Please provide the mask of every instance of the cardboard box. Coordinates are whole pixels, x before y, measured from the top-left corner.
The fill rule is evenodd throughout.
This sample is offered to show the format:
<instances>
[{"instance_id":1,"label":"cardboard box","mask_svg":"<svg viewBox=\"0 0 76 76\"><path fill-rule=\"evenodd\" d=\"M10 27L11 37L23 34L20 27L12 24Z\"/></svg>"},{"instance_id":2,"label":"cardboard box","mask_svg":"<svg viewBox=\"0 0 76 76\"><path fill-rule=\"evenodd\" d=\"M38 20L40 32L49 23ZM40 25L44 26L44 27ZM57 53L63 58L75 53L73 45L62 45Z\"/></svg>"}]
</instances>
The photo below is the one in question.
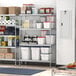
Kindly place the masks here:
<instances>
[{"instance_id":1,"label":"cardboard box","mask_svg":"<svg viewBox=\"0 0 76 76\"><path fill-rule=\"evenodd\" d=\"M0 14L8 14L8 7L0 7Z\"/></svg>"},{"instance_id":2,"label":"cardboard box","mask_svg":"<svg viewBox=\"0 0 76 76\"><path fill-rule=\"evenodd\" d=\"M14 59L15 56L14 53L5 53L5 59Z\"/></svg>"},{"instance_id":3,"label":"cardboard box","mask_svg":"<svg viewBox=\"0 0 76 76\"><path fill-rule=\"evenodd\" d=\"M0 59L4 59L5 55L4 53L0 53Z\"/></svg>"},{"instance_id":4,"label":"cardboard box","mask_svg":"<svg viewBox=\"0 0 76 76\"><path fill-rule=\"evenodd\" d=\"M20 14L21 12L21 8L19 7L7 7L9 8L9 12L8 10L9 14Z\"/></svg>"},{"instance_id":5,"label":"cardboard box","mask_svg":"<svg viewBox=\"0 0 76 76\"><path fill-rule=\"evenodd\" d=\"M11 51L11 49L9 48L0 48L0 53L10 53Z\"/></svg>"}]
</instances>

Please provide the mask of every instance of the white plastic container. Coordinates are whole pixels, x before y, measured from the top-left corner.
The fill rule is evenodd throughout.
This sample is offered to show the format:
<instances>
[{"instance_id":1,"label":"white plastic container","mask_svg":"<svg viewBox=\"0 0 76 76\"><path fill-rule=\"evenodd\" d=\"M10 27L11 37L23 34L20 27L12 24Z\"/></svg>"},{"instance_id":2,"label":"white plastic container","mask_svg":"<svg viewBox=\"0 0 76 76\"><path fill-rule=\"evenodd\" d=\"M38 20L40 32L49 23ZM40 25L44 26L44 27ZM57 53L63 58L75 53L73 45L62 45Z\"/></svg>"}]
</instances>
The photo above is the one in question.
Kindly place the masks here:
<instances>
[{"instance_id":1,"label":"white plastic container","mask_svg":"<svg viewBox=\"0 0 76 76\"><path fill-rule=\"evenodd\" d=\"M42 53L46 54L47 52L47 54L50 53L51 53L51 49L47 47L41 47L41 53Z\"/></svg>"},{"instance_id":2,"label":"white plastic container","mask_svg":"<svg viewBox=\"0 0 76 76\"><path fill-rule=\"evenodd\" d=\"M44 28L50 28L50 22L44 22L43 25Z\"/></svg>"},{"instance_id":3,"label":"white plastic container","mask_svg":"<svg viewBox=\"0 0 76 76\"><path fill-rule=\"evenodd\" d=\"M51 35L51 44L55 44L55 36L53 35Z\"/></svg>"},{"instance_id":4,"label":"white plastic container","mask_svg":"<svg viewBox=\"0 0 76 76\"><path fill-rule=\"evenodd\" d=\"M51 44L51 35L46 35L46 44Z\"/></svg>"},{"instance_id":5,"label":"white plastic container","mask_svg":"<svg viewBox=\"0 0 76 76\"><path fill-rule=\"evenodd\" d=\"M38 44L42 44L40 45L45 44L45 37L38 37Z\"/></svg>"},{"instance_id":6,"label":"white plastic container","mask_svg":"<svg viewBox=\"0 0 76 76\"><path fill-rule=\"evenodd\" d=\"M42 28L42 23L36 23L36 28Z\"/></svg>"},{"instance_id":7,"label":"white plastic container","mask_svg":"<svg viewBox=\"0 0 76 76\"><path fill-rule=\"evenodd\" d=\"M41 54L41 60L45 61L49 61L50 59L50 55L48 54Z\"/></svg>"},{"instance_id":8,"label":"white plastic container","mask_svg":"<svg viewBox=\"0 0 76 76\"><path fill-rule=\"evenodd\" d=\"M23 60L29 60L30 58L30 49L27 47L21 47L21 55Z\"/></svg>"},{"instance_id":9,"label":"white plastic container","mask_svg":"<svg viewBox=\"0 0 76 76\"><path fill-rule=\"evenodd\" d=\"M32 60L40 60L40 48L36 47L32 47L31 50Z\"/></svg>"}]
</instances>

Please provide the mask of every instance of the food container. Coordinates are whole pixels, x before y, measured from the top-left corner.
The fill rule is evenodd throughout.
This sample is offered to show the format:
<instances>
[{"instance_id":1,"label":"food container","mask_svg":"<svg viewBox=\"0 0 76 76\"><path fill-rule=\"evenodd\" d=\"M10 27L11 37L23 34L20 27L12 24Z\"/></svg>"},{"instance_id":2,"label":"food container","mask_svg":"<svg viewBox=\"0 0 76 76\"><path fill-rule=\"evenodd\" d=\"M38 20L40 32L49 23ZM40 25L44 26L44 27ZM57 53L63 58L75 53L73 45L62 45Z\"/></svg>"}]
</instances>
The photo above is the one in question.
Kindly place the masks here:
<instances>
[{"instance_id":1,"label":"food container","mask_svg":"<svg viewBox=\"0 0 76 76\"><path fill-rule=\"evenodd\" d=\"M32 14L32 12L33 14L32 9L34 5L32 4L25 4L26 7L25 14Z\"/></svg>"},{"instance_id":2,"label":"food container","mask_svg":"<svg viewBox=\"0 0 76 76\"><path fill-rule=\"evenodd\" d=\"M26 4L23 4L22 8L21 6L21 14L25 14L26 6Z\"/></svg>"},{"instance_id":3,"label":"food container","mask_svg":"<svg viewBox=\"0 0 76 76\"><path fill-rule=\"evenodd\" d=\"M14 59L15 58L15 54L13 53L5 53L5 59Z\"/></svg>"},{"instance_id":4,"label":"food container","mask_svg":"<svg viewBox=\"0 0 76 76\"><path fill-rule=\"evenodd\" d=\"M32 56L32 60L40 60L40 48L38 47L31 47L32 54L31 52Z\"/></svg>"},{"instance_id":5,"label":"food container","mask_svg":"<svg viewBox=\"0 0 76 76\"><path fill-rule=\"evenodd\" d=\"M30 21L29 20L25 20L22 25L23 28L29 28L30 24Z\"/></svg>"},{"instance_id":6,"label":"food container","mask_svg":"<svg viewBox=\"0 0 76 76\"><path fill-rule=\"evenodd\" d=\"M39 14L45 14L46 13L45 10L47 9L43 8L39 8Z\"/></svg>"},{"instance_id":7,"label":"food container","mask_svg":"<svg viewBox=\"0 0 76 76\"><path fill-rule=\"evenodd\" d=\"M44 28L50 28L50 22L44 22L43 25Z\"/></svg>"},{"instance_id":8,"label":"food container","mask_svg":"<svg viewBox=\"0 0 76 76\"><path fill-rule=\"evenodd\" d=\"M45 13L48 14L53 14L54 12L54 8L45 8Z\"/></svg>"},{"instance_id":9,"label":"food container","mask_svg":"<svg viewBox=\"0 0 76 76\"><path fill-rule=\"evenodd\" d=\"M4 53L0 53L0 59L4 59L5 55Z\"/></svg>"},{"instance_id":10,"label":"food container","mask_svg":"<svg viewBox=\"0 0 76 76\"><path fill-rule=\"evenodd\" d=\"M38 14L38 9L36 7L32 7L32 14Z\"/></svg>"},{"instance_id":11,"label":"food container","mask_svg":"<svg viewBox=\"0 0 76 76\"><path fill-rule=\"evenodd\" d=\"M6 30L6 26L0 26L0 32L4 31L3 32Z\"/></svg>"},{"instance_id":12,"label":"food container","mask_svg":"<svg viewBox=\"0 0 76 76\"><path fill-rule=\"evenodd\" d=\"M50 55L48 54L41 54L41 60L45 61L49 61L50 59Z\"/></svg>"},{"instance_id":13,"label":"food container","mask_svg":"<svg viewBox=\"0 0 76 76\"><path fill-rule=\"evenodd\" d=\"M8 37L8 46L12 46L12 37Z\"/></svg>"},{"instance_id":14,"label":"food container","mask_svg":"<svg viewBox=\"0 0 76 76\"><path fill-rule=\"evenodd\" d=\"M30 49L27 47L21 47L21 58L25 60L29 60L30 58Z\"/></svg>"},{"instance_id":15,"label":"food container","mask_svg":"<svg viewBox=\"0 0 76 76\"><path fill-rule=\"evenodd\" d=\"M0 53L10 53L11 51L11 49L9 48L0 48Z\"/></svg>"},{"instance_id":16,"label":"food container","mask_svg":"<svg viewBox=\"0 0 76 76\"><path fill-rule=\"evenodd\" d=\"M42 23L36 23L36 28L42 28Z\"/></svg>"},{"instance_id":17,"label":"food container","mask_svg":"<svg viewBox=\"0 0 76 76\"><path fill-rule=\"evenodd\" d=\"M7 46L8 42L6 41L2 41L1 44L3 46Z\"/></svg>"},{"instance_id":18,"label":"food container","mask_svg":"<svg viewBox=\"0 0 76 76\"><path fill-rule=\"evenodd\" d=\"M55 44L55 36L53 35L51 35L51 44Z\"/></svg>"},{"instance_id":19,"label":"food container","mask_svg":"<svg viewBox=\"0 0 76 76\"><path fill-rule=\"evenodd\" d=\"M51 53L51 49L48 47L41 47L41 53L42 53L46 54Z\"/></svg>"},{"instance_id":20,"label":"food container","mask_svg":"<svg viewBox=\"0 0 76 76\"><path fill-rule=\"evenodd\" d=\"M45 37L38 37L38 44L45 44Z\"/></svg>"}]
</instances>

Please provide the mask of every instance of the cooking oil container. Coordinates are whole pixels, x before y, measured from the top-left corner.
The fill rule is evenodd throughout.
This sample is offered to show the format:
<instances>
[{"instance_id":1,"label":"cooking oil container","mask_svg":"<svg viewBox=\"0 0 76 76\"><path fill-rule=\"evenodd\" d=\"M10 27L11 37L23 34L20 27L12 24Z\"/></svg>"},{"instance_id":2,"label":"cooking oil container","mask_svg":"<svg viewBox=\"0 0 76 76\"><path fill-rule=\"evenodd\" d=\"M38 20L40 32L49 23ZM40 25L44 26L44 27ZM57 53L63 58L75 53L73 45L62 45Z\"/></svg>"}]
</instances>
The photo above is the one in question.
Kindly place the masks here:
<instances>
[{"instance_id":1,"label":"cooking oil container","mask_svg":"<svg viewBox=\"0 0 76 76\"><path fill-rule=\"evenodd\" d=\"M2 41L1 44L3 46L7 46L7 41Z\"/></svg>"},{"instance_id":2,"label":"cooking oil container","mask_svg":"<svg viewBox=\"0 0 76 76\"><path fill-rule=\"evenodd\" d=\"M8 46L12 46L12 41L13 37L8 37Z\"/></svg>"}]
</instances>

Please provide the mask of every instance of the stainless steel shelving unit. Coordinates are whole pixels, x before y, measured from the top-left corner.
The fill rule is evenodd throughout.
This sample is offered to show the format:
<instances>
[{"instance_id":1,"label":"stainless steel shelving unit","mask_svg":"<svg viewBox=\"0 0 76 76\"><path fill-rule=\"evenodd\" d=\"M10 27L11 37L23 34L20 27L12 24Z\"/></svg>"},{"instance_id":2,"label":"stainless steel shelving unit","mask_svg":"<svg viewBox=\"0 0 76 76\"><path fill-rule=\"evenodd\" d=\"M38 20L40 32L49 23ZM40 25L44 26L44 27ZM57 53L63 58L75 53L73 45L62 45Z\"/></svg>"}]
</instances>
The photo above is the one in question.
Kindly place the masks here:
<instances>
[{"instance_id":1,"label":"stainless steel shelving unit","mask_svg":"<svg viewBox=\"0 0 76 76\"><path fill-rule=\"evenodd\" d=\"M17 56L17 52L16 39L16 35L17 37L16 32L16 28L19 28L19 25L13 24L0 24L0 26L10 27L14 27L15 29L15 34L13 35L8 35L10 34L6 35L4 34L0 35L0 37L15 37L15 46L0 46L0 48L8 48L13 49L10 51L15 53L15 57L12 59L7 59L3 58L5 59L0 59L0 61L14 61L16 66ZM8 16L11 17L12 20L14 18L15 22L17 19L17 15L15 14L0 14L0 16L4 17Z\"/></svg>"},{"instance_id":2,"label":"stainless steel shelving unit","mask_svg":"<svg viewBox=\"0 0 76 76\"><path fill-rule=\"evenodd\" d=\"M49 28L47 29L47 28L24 28L22 27L22 23L20 27L20 33L19 34L20 34L20 43L21 43L21 37L23 36L21 34L23 34L24 33L24 31L31 31L32 32L32 31L42 31L42 30L47 30L47 31L50 31L50 35L51 35L51 32L52 30L55 30L55 33L54 34L56 36L56 27L55 28ZM32 59L26 60L21 58L21 49L20 49L19 56L20 56L19 61L21 66L21 62L37 62L40 63L41 62L41 63L50 63L50 66L51 66L51 54L53 53L50 51L49 57L50 57L48 61L43 61L43 60L32 60ZM33 17L34 20L34 17L41 17L41 16L45 16L46 17L46 16L53 16L54 15L55 16L55 14L20 14L20 16L23 21L23 17L25 17L26 20L26 17ZM34 44L20 45L20 47L29 47L30 48L30 47L49 47L49 49L51 49L51 47L56 46L56 43L54 45L51 45L51 44L43 44L43 45L38 45L38 44L33 45ZM31 52L31 49L30 52ZM55 47L55 48L57 48ZM23 32L22 32L23 31ZM55 49L56 50L56 49Z\"/></svg>"}]
</instances>

